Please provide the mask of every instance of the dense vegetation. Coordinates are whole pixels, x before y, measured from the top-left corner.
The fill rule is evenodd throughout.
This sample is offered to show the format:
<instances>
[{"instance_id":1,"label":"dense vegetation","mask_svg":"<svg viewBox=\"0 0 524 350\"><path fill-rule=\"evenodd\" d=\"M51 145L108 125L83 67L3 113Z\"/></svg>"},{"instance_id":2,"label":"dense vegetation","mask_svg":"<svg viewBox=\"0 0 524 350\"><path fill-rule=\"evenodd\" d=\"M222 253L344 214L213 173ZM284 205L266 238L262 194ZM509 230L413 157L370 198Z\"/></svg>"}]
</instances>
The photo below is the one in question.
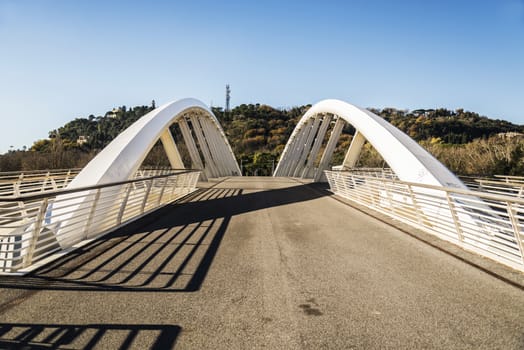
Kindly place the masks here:
<instances>
[{"instance_id":1,"label":"dense vegetation","mask_svg":"<svg viewBox=\"0 0 524 350\"><path fill-rule=\"evenodd\" d=\"M524 140L520 134L524 132L524 127L501 120L495 120L460 109L453 111L445 109L404 111L392 108L370 109L415 139L453 171L463 175L524 174ZM77 118L50 132L48 139L36 141L29 150L13 150L0 156L0 171L11 171L56 168L82 167L123 130L154 108L154 100L151 106L121 107L108 112L103 116L90 115L86 118ZM286 109L278 109L262 104L243 104L226 113L221 108L212 108L221 123L245 173L261 175L269 175L297 122L310 106L303 106ZM340 139L332 163L340 164L354 132L353 128L347 125ZM384 162L371 146L366 145L360 160L361 166L383 166ZM169 165L158 143L146 159L145 165L156 166ZM187 162L187 152L182 144L179 149ZM180 138L180 131L173 127L172 131L176 139Z\"/></svg>"}]
</instances>

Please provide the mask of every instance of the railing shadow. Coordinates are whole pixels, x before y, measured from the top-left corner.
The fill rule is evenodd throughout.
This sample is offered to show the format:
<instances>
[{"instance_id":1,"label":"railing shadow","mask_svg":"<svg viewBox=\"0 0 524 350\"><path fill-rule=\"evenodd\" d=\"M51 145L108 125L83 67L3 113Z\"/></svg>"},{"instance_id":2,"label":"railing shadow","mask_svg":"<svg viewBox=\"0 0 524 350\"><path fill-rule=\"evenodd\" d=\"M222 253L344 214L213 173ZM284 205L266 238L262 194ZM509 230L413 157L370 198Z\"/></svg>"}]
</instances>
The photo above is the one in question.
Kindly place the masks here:
<instances>
[{"instance_id":1,"label":"railing shadow","mask_svg":"<svg viewBox=\"0 0 524 350\"><path fill-rule=\"evenodd\" d=\"M79 249L23 277L9 276L0 277L0 287L24 289L114 291L155 292L187 292L199 290L208 272L232 217L236 215L263 209L311 200L327 195L316 183L278 189L246 193L241 189L210 189L201 191L179 203L165 207L149 216L114 232Z\"/></svg>"},{"instance_id":2,"label":"railing shadow","mask_svg":"<svg viewBox=\"0 0 524 350\"><path fill-rule=\"evenodd\" d=\"M48 324L0 323L0 349L92 349L96 348L103 349L127 349L131 347L146 349L173 349L182 327L174 325L138 325L116 324L89 324L85 325L59 324Z\"/></svg>"}]
</instances>

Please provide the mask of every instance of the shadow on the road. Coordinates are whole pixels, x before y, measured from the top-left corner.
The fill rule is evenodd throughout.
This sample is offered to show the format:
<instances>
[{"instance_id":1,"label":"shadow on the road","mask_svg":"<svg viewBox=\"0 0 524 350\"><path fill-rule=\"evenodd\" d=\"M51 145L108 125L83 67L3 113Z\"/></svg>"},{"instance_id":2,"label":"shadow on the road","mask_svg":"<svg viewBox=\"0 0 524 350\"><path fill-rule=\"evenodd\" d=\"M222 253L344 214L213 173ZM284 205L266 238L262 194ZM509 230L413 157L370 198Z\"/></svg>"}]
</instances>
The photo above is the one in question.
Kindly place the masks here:
<instances>
[{"instance_id":1,"label":"shadow on the road","mask_svg":"<svg viewBox=\"0 0 524 350\"><path fill-rule=\"evenodd\" d=\"M181 330L180 326L164 325L132 325L110 324L65 325L61 324L42 324L0 323L0 349L92 349L96 348L111 349L126 349L130 347L148 349L172 349Z\"/></svg>"},{"instance_id":2,"label":"shadow on the road","mask_svg":"<svg viewBox=\"0 0 524 350\"><path fill-rule=\"evenodd\" d=\"M246 193L241 189L209 189L201 191L180 203L170 205L134 223L122 228L22 277L8 276L0 277L0 287L35 290L82 290L105 291L164 292L189 292L199 290L210 268L230 221L233 216L262 209L311 200L327 195L326 191L319 190L317 183L277 189Z\"/></svg>"}]
</instances>

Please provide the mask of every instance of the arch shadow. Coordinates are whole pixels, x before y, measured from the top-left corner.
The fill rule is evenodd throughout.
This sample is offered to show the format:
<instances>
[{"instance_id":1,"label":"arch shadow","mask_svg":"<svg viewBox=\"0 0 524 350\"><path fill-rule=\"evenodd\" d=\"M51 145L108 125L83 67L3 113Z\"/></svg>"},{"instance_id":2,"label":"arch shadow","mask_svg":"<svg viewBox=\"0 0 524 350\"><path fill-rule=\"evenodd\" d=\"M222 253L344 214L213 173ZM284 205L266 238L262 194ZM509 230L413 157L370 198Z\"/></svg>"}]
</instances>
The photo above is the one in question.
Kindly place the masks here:
<instances>
[{"instance_id":1,"label":"arch shadow","mask_svg":"<svg viewBox=\"0 0 524 350\"><path fill-rule=\"evenodd\" d=\"M145 348L158 350L174 348L177 339L181 331L181 326L171 325L99 324L47 324L25 323L0 323L0 349L42 349L75 348L87 349L102 348L127 349L133 344L139 344Z\"/></svg>"},{"instance_id":2,"label":"arch shadow","mask_svg":"<svg viewBox=\"0 0 524 350\"><path fill-rule=\"evenodd\" d=\"M145 217L91 243L24 276L0 276L0 288L28 290L81 290L115 292L127 291L138 292L192 292L200 290L227 230L230 220L237 215L264 209L317 199L324 196L331 195L324 184L314 183L279 189L257 191L248 193L242 188L224 189L214 188L202 190L181 201L167 206Z\"/></svg>"}]
</instances>

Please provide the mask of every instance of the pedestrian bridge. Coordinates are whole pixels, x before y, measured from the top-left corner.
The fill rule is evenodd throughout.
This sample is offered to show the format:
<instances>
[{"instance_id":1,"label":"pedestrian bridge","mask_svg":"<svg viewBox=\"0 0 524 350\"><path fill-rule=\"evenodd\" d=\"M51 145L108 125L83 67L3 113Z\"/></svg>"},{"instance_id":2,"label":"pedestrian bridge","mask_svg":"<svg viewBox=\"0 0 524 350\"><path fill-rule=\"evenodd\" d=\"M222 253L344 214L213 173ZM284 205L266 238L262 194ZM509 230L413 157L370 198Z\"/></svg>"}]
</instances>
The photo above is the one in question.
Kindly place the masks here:
<instances>
[{"instance_id":1,"label":"pedestrian bridge","mask_svg":"<svg viewBox=\"0 0 524 350\"><path fill-rule=\"evenodd\" d=\"M242 175L219 121L202 102L194 99L183 99L160 107L144 116L123 132L79 172L60 174L28 174L14 178L4 177L0 221L0 270L5 273L23 273L59 254L63 254L150 213L197 190L197 182ZM312 182L328 182L332 193L387 215L471 251L524 272L523 247L523 180L518 178L507 178L494 181L491 192L472 190L408 136L371 112L338 100L324 100L311 107L300 120L285 147L274 173L275 177L286 177ZM369 142L382 155L390 171L364 171L355 167L364 142ZM140 170L143 160L159 139L173 168L169 171L155 172ZM353 125L356 131L339 171L330 170L331 157L346 123ZM182 144L187 151L189 160L184 161L178 149ZM181 138L176 141L171 132L172 128L178 128Z\"/></svg>"},{"instance_id":2,"label":"pedestrian bridge","mask_svg":"<svg viewBox=\"0 0 524 350\"><path fill-rule=\"evenodd\" d=\"M446 251L448 247L397 222L392 226L388 217L375 212L371 217L367 208L332 194L326 184L286 177L225 177L198 183L198 190L98 239L92 240L73 251L22 276L0 276L0 347L6 348L149 349L353 349L415 348L522 349L524 298L522 290L488 274ZM160 176L155 183L165 182Z\"/></svg>"},{"instance_id":3,"label":"pedestrian bridge","mask_svg":"<svg viewBox=\"0 0 524 350\"><path fill-rule=\"evenodd\" d=\"M470 179L464 183L404 134L370 112L340 101L326 100L312 107L300 120L284 150L273 177L243 177L220 124L206 106L197 100L187 99L162 106L134 123L83 169L0 175L0 345L4 347L77 348L200 348L349 349L366 348L522 348L524 331L523 258L524 182L522 178ZM331 170L331 158L341 132L347 122L358 130L338 171ZM374 145L390 167L386 169L355 169L364 142ZM142 169L141 163L158 139L163 145L172 169ZM178 149L184 147L189 154L186 162ZM174 126L182 137L177 140L170 131Z\"/></svg>"}]
</instances>

